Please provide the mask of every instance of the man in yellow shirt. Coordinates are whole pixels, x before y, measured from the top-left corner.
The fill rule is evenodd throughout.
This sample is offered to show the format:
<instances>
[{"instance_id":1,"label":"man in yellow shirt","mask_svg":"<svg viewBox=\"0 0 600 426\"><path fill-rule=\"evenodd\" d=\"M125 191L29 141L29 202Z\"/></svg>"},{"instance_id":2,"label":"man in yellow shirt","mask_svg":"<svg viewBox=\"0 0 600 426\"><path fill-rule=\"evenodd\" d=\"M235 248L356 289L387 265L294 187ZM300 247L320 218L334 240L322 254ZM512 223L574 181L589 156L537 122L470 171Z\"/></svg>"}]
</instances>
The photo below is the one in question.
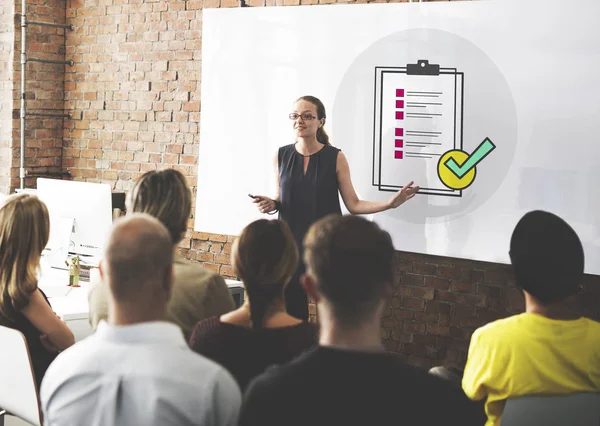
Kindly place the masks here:
<instances>
[{"instance_id":1,"label":"man in yellow shirt","mask_svg":"<svg viewBox=\"0 0 600 426\"><path fill-rule=\"evenodd\" d=\"M504 405L506 399L535 394L566 394L600 391L600 323L575 315L567 310L565 300L579 292L584 270L584 256L582 244L576 233L564 220L548 212L534 211L525 215L516 226L510 242L510 254L517 285L525 293L526 313L493 322L476 330L472 336L462 384L465 394L474 401L486 399L485 408L488 419L486 426L499 426Z\"/></svg>"}]
</instances>

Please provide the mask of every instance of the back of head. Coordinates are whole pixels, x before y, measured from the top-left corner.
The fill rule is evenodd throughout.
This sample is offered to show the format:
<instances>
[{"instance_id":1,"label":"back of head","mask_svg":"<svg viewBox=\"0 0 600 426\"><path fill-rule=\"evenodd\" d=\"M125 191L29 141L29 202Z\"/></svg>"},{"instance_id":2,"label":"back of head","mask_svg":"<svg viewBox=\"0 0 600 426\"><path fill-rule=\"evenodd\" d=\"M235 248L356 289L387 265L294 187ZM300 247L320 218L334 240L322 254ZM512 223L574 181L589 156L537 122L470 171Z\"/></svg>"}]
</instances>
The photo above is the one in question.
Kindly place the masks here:
<instances>
[{"instance_id":1,"label":"back of head","mask_svg":"<svg viewBox=\"0 0 600 426\"><path fill-rule=\"evenodd\" d=\"M583 278L584 268L584 254L581 242L575 231L561 218L551 213L543 211L532 211L523 216L514 229L510 244L510 256L514 271L517 285L526 291L542 303L547 304L559 302L577 293Z\"/></svg>"},{"instance_id":2,"label":"back of head","mask_svg":"<svg viewBox=\"0 0 600 426\"><path fill-rule=\"evenodd\" d=\"M108 282L113 299L118 304L133 305L144 300L167 303L169 295L174 251L172 245L170 234L163 224L153 217L146 214L135 213L117 221L111 232L105 251L103 266L105 276Z\"/></svg>"},{"instance_id":3,"label":"back of head","mask_svg":"<svg viewBox=\"0 0 600 426\"><path fill-rule=\"evenodd\" d=\"M357 216L347 216L331 215L318 221L309 229L304 242L306 264L308 273L316 279L318 290L332 308L334 317L343 325L353 326L372 316L381 300L387 295L395 281L393 264L394 258L394 248L389 234L381 229L374 223Z\"/></svg>"},{"instance_id":4,"label":"back of head","mask_svg":"<svg viewBox=\"0 0 600 426\"><path fill-rule=\"evenodd\" d=\"M179 243L187 229L187 224L191 210L191 193L184 176L178 171L171 168L159 171L149 171L140 177L128 197L127 208L128 213L146 213L156 218L164 224L169 231L173 245Z\"/></svg>"},{"instance_id":5,"label":"back of head","mask_svg":"<svg viewBox=\"0 0 600 426\"><path fill-rule=\"evenodd\" d=\"M285 287L291 278L297 266L299 256L295 241L287 225L283 221L262 219L254 222L247 226L235 242L232 252L232 265L236 274L244 282L250 305L250 311L253 328L261 328L264 321L264 317L271 303L281 298Z\"/></svg>"},{"instance_id":6,"label":"back of head","mask_svg":"<svg viewBox=\"0 0 600 426\"><path fill-rule=\"evenodd\" d=\"M37 272L42 252L48 242L50 225L48 212L45 204L35 196L28 194L17 194L6 198L0 210L0 319L7 320L12 320L15 314L26 306L29 301L30 294L37 288Z\"/></svg>"}]
</instances>

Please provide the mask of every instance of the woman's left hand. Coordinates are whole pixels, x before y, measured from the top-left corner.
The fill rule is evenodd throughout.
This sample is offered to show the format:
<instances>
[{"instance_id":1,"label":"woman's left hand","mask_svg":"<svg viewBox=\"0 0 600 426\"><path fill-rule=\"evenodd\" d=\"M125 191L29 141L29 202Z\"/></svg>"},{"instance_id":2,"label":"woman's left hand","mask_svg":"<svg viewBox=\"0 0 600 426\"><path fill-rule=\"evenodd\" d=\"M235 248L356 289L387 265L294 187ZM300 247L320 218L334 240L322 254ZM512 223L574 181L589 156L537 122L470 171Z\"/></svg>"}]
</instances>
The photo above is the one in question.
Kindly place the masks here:
<instances>
[{"instance_id":1,"label":"woman's left hand","mask_svg":"<svg viewBox=\"0 0 600 426\"><path fill-rule=\"evenodd\" d=\"M406 185L392 197L389 203L390 208L396 208L412 198L416 195L420 188L419 186L413 186L414 181L412 181Z\"/></svg>"}]
</instances>

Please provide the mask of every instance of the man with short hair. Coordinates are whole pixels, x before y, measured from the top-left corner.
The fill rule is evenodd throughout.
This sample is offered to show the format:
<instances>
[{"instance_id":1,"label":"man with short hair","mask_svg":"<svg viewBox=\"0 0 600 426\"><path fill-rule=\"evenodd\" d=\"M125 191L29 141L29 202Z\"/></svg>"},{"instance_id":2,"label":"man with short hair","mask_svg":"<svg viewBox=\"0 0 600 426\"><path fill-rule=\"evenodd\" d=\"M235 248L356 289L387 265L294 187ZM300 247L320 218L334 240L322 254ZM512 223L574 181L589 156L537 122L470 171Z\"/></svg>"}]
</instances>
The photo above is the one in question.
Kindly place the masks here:
<instances>
[{"instance_id":1,"label":"man with short hair","mask_svg":"<svg viewBox=\"0 0 600 426\"><path fill-rule=\"evenodd\" d=\"M232 426L236 424L241 399L240 390L231 376L222 367L190 350L179 327L165 320L173 281L173 249L169 232L158 220L146 214L134 214L114 224L100 269L103 281L109 286L109 304L108 323L102 321L96 333L60 354L48 370L41 386L41 399L45 425L88 425L92 426L139 425L149 426L182 425Z\"/></svg>"},{"instance_id":2,"label":"man with short hair","mask_svg":"<svg viewBox=\"0 0 600 426\"><path fill-rule=\"evenodd\" d=\"M414 367L403 364L396 355L385 352L381 339L381 317L386 305L386 297L392 293L394 284L394 250L390 236L375 224L357 216L332 215L320 220L310 228L304 242L307 273L302 279L303 286L311 298L317 302L321 331L319 346L286 365L272 368L252 382L246 393L240 416L240 426L269 426L390 425L437 426L446 424L467 425L483 424L475 406L468 400L461 389Z\"/></svg>"},{"instance_id":3,"label":"man with short hair","mask_svg":"<svg viewBox=\"0 0 600 426\"><path fill-rule=\"evenodd\" d=\"M534 211L526 214L519 222L513 232L510 244L510 257L517 285L525 296L526 312L490 323L476 330L472 336L462 385L467 396L474 400L486 400L487 426L496 426L501 424L501 416L506 399L533 394L564 394L600 391L600 323L581 317L569 311L566 300L580 291L584 273L584 254L581 242L575 231L563 220L556 215L543 211Z\"/></svg>"}]
</instances>

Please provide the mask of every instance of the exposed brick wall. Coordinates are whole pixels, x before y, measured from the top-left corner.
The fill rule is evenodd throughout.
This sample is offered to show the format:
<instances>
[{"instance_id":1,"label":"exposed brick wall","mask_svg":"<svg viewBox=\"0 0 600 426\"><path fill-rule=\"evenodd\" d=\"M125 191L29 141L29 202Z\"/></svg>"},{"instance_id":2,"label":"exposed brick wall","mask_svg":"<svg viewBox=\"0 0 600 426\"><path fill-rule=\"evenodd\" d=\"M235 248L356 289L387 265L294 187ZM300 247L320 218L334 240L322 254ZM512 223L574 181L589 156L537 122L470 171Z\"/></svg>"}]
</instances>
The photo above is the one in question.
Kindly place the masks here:
<instances>
[{"instance_id":1,"label":"exposed brick wall","mask_svg":"<svg viewBox=\"0 0 600 426\"><path fill-rule=\"evenodd\" d=\"M462 368L465 362L471 334L477 328L489 322L524 311L524 298L516 287L510 266L462 259L397 252L398 291L390 301L382 325L384 342L388 350L400 353L409 363L426 367L443 364ZM570 300L571 307L580 314L600 321L600 277L587 275L585 279L583 292Z\"/></svg>"},{"instance_id":2,"label":"exposed brick wall","mask_svg":"<svg viewBox=\"0 0 600 426\"><path fill-rule=\"evenodd\" d=\"M75 26L75 31L68 33L66 57L75 61L74 67L65 67L65 108L73 113L73 120L65 120L62 165L75 179L110 183L115 190L128 190L139 175L148 170L173 167L184 173L195 194L196 186L196 168L199 138L202 7L237 7L238 0L193 0L161 1L139 0L66 0L66 19ZM471 332L478 326L522 310L523 300L513 281L509 266L399 252L397 262L399 285L397 294L391 299L382 323L383 339L388 350L401 354L409 363L425 366L440 364L463 366ZM192 217L189 232L179 248L184 256L202 263L208 268L231 278L230 254L233 237L192 231ZM600 278L587 277L585 294L574 303L579 310L599 320ZM262 6L332 3L336 0L247 0L249 5ZM229 172L224 162L223 173ZM370 2L360 0L346 3Z\"/></svg>"},{"instance_id":3,"label":"exposed brick wall","mask_svg":"<svg viewBox=\"0 0 600 426\"><path fill-rule=\"evenodd\" d=\"M0 6L0 193L6 194L9 192L10 180L11 156L12 120L12 106L13 76L14 34L14 4L11 2L3 2Z\"/></svg>"},{"instance_id":4,"label":"exposed brick wall","mask_svg":"<svg viewBox=\"0 0 600 426\"><path fill-rule=\"evenodd\" d=\"M24 187L35 187L35 178L41 175L62 173L63 118L45 117L31 117L26 119L25 134L25 167L28 173ZM64 65L50 64L31 62L26 65L26 107L28 112L41 112L62 113L64 109ZM21 65L20 61L21 45L21 29L20 24L21 2L16 0L14 4L15 18L13 77L13 130L11 184L12 189L19 186L20 124L19 117L20 103ZM27 58L54 60L65 60L65 30L29 24L26 29ZM27 21L45 22L66 24L65 0L27 0Z\"/></svg>"}]
</instances>

